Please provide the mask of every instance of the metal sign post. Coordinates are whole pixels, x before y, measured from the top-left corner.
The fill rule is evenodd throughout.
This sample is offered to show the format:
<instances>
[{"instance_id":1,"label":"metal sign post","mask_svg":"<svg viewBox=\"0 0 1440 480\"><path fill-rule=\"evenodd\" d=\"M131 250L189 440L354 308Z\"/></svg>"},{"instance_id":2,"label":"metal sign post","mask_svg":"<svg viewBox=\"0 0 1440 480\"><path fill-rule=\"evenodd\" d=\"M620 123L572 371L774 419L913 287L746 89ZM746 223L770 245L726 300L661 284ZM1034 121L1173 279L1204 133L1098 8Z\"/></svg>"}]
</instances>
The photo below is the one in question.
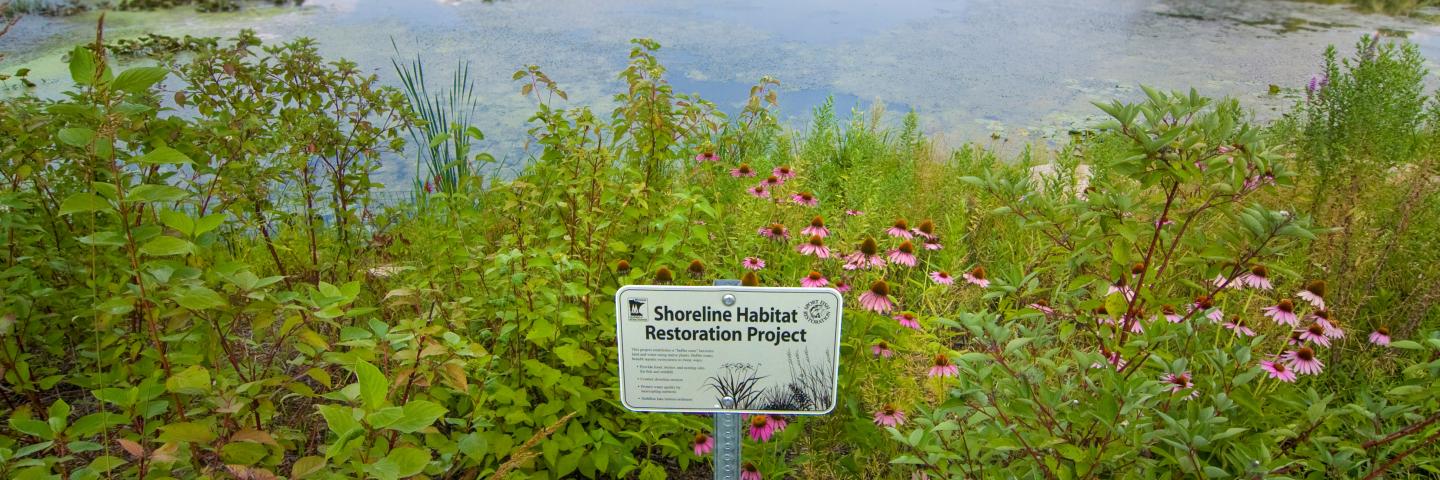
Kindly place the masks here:
<instances>
[{"instance_id":1,"label":"metal sign post","mask_svg":"<svg viewBox=\"0 0 1440 480\"><path fill-rule=\"evenodd\" d=\"M839 292L830 288L744 287L735 280L719 280L710 286L628 285L617 290L615 297L620 402L626 409L637 412L706 413L714 415L714 479L737 480L742 476L741 449L742 415L823 415L833 410L838 402L838 366L843 300Z\"/></svg>"},{"instance_id":2,"label":"metal sign post","mask_svg":"<svg viewBox=\"0 0 1440 480\"><path fill-rule=\"evenodd\" d=\"M740 473L741 443L741 415L737 413L715 413L714 418L714 433L716 445L714 452L713 465L714 480L739 480ZM741 282L737 279L715 280L714 286L739 286ZM722 408L729 409L735 408L735 403L732 397L727 396L722 398L721 404Z\"/></svg>"}]
</instances>

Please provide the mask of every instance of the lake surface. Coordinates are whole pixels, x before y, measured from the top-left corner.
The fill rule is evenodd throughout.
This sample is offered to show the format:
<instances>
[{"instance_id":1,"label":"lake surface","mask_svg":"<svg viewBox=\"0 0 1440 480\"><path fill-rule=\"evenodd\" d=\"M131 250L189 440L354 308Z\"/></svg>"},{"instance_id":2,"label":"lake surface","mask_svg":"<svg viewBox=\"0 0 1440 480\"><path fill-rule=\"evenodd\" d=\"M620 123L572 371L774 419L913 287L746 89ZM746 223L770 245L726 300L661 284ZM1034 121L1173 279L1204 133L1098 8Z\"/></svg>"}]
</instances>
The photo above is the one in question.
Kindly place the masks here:
<instances>
[{"instance_id":1,"label":"lake surface","mask_svg":"<svg viewBox=\"0 0 1440 480\"><path fill-rule=\"evenodd\" d=\"M971 141L1017 144L1024 140L1057 139L1098 113L1091 101L1138 97L1140 83L1166 89L1195 87L1205 95L1238 97L1261 118L1271 118L1295 102L1301 86L1319 70L1322 51L1334 43L1346 54L1363 33L1398 35L1418 44L1427 58L1440 59L1440 28L1422 21L1356 13L1341 6L1277 1L991 0L790 0L774 2L755 0L567 0L454 1L310 0L302 7L253 7L238 13L200 14L187 8L161 12L111 12L107 17L107 38L148 34L230 36L243 27L256 30L267 42L313 36L326 56L350 58L394 84L392 37L405 58L422 51L434 86L444 84L458 60L470 61L483 107L478 126L488 134L487 145L512 164L523 160L524 123L533 108L510 79L516 68L537 63L570 94L570 102L608 111L634 37L651 37L664 46L659 53L678 91L697 93L731 111L739 107L751 85L764 74L779 78L782 113L794 126L805 127L812 109L832 95L840 112L882 101L894 120L910 108L920 112L923 129L950 144ZM63 18L26 17L0 44L8 56L0 70L30 67L44 82L35 92L54 95L69 80L59 59L74 44L93 38L96 13ZM408 179L411 166L401 161L386 166L386 178ZM1268 93L1271 84L1286 88L1279 96ZM15 85L0 88L14 95Z\"/></svg>"}]
</instances>

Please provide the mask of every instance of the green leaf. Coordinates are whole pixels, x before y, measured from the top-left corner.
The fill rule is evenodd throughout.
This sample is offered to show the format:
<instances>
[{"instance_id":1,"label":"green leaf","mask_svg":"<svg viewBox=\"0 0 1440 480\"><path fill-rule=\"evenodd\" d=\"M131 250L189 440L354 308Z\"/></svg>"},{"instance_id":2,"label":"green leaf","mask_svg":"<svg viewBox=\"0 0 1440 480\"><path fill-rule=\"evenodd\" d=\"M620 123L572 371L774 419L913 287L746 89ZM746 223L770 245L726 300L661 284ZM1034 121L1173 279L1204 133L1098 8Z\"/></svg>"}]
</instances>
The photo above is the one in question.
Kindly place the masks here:
<instances>
[{"instance_id":1,"label":"green leaf","mask_svg":"<svg viewBox=\"0 0 1440 480\"><path fill-rule=\"evenodd\" d=\"M263 444L247 442L232 442L225 445L221 451L221 459L225 464L253 465L269 455L269 449Z\"/></svg>"},{"instance_id":2,"label":"green leaf","mask_svg":"<svg viewBox=\"0 0 1440 480\"><path fill-rule=\"evenodd\" d=\"M160 147L132 160L136 162L144 164L193 164L194 162L189 157L175 149L168 147Z\"/></svg>"},{"instance_id":3,"label":"green leaf","mask_svg":"<svg viewBox=\"0 0 1440 480\"><path fill-rule=\"evenodd\" d=\"M140 252L146 255L157 256L188 255L194 253L194 246L191 242L179 238L162 235L151 240L145 244L140 248Z\"/></svg>"},{"instance_id":4,"label":"green leaf","mask_svg":"<svg viewBox=\"0 0 1440 480\"><path fill-rule=\"evenodd\" d=\"M94 80L96 68L96 60L92 51L84 46L77 46L70 52L69 68L72 79L76 84L83 85L90 85Z\"/></svg>"},{"instance_id":5,"label":"green leaf","mask_svg":"<svg viewBox=\"0 0 1440 480\"><path fill-rule=\"evenodd\" d=\"M158 438L164 442L177 442L208 443L216 438L215 434L211 426L192 422L179 422L160 427L161 433Z\"/></svg>"},{"instance_id":6,"label":"green leaf","mask_svg":"<svg viewBox=\"0 0 1440 480\"><path fill-rule=\"evenodd\" d=\"M343 436L348 433L362 428L360 423L355 418L354 409L350 407L341 405L321 405L317 407L332 432L339 436Z\"/></svg>"},{"instance_id":7,"label":"green leaf","mask_svg":"<svg viewBox=\"0 0 1440 480\"><path fill-rule=\"evenodd\" d=\"M561 359L565 366L573 368L580 367L590 362L594 357L594 355L572 343L563 345L554 349L555 354Z\"/></svg>"},{"instance_id":8,"label":"green leaf","mask_svg":"<svg viewBox=\"0 0 1440 480\"><path fill-rule=\"evenodd\" d=\"M133 202L167 202L180 200L188 196L188 192L179 188L169 185L143 184L135 187L129 191L125 198L126 201Z\"/></svg>"},{"instance_id":9,"label":"green leaf","mask_svg":"<svg viewBox=\"0 0 1440 480\"><path fill-rule=\"evenodd\" d=\"M298 480L319 471L325 467L326 463L324 458L317 456L308 456L298 459L293 465L290 476L291 479Z\"/></svg>"},{"instance_id":10,"label":"green leaf","mask_svg":"<svg viewBox=\"0 0 1440 480\"><path fill-rule=\"evenodd\" d=\"M141 93L147 91L150 87L164 79L169 73L167 69L160 67L137 67L123 71L112 81L112 88L131 93Z\"/></svg>"},{"instance_id":11,"label":"green leaf","mask_svg":"<svg viewBox=\"0 0 1440 480\"><path fill-rule=\"evenodd\" d=\"M366 409L373 411L378 409L385 402L388 391L388 381L381 371L370 363L360 360L355 365L354 370L358 380L362 402Z\"/></svg>"},{"instance_id":12,"label":"green leaf","mask_svg":"<svg viewBox=\"0 0 1440 480\"><path fill-rule=\"evenodd\" d=\"M12 417L9 422L10 426L15 430L45 440L52 440L54 437L54 433L51 429L48 423L38 420L27 418L22 418Z\"/></svg>"},{"instance_id":13,"label":"green leaf","mask_svg":"<svg viewBox=\"0 0 1440 480\"><path fill-rule=\"evenodd\" d=\"M96 458L89 464L88 468L100 473L104 473L114 469L125 464L125 460L118 457L107 455L103 455Z\"/></svg>"},{"instance_id":14,"label":"green leaf","mask_svg":"<svg viewBox=\"0 0 1440 480\"><path fill-rule=\"evenodd\" d=\"M211 388L211 376L207 369L197 365L193 365L183 370L175 373L165 383L167 391L183 394L207 394Z\"/></svg>"},{"instance_id":15,"label":"green leaf","mask_svg":"<svg viewBox=\"0 0 1440 480\"><path fill-rule=\"evenodd\" d=\"M217 228L223 223L226 217L224 213L216 213L200 218L194 222L194 230L191 235L197 237Z\"/></svg>"},{"instance_id":16,"label":"green leaf","mask_svg":"<svg viewBox=\"0 0 1440 480\"><path fill-rule=\"evenodd\" d=\"M82 192L73 194L65 199L62 203L59 211L59 215L68 215L76 213L95 212L107 212L112 210L112 206L103 198L93 193Z\"/></svg>"},{"instance_id":17,"label":"green leaf","mask_svg":"<svg viewBox=\"0 0 1440 480\"><path fill-rule=\"evenodd\" d=\"M374 428L384 428L389 426L404 417L404 409L401 407L393 407L383 408L367 415L365 419L368 424Z\"/></svg>"},{"instance_id":18,"label":"green leaf","mask_svg":"<svg viewBox=\"0 0 1440 480\"><path fill-rule=\"evenodd\" d=\"M382 479L393 480L419 474L430 460L430 454L418 448L410 447L401 447L393 450L384 458L370 466L370 473Z\"/></svg>"},{"instance_id":19,"label":"green leaf","mask_svg":"<svg viewBox=\"0 0 1440 480\"><path fill-rule=\"evenodd\" d=\"M1398 341L1393 341L1390 345L1391 347L1396 348L1410 350L1419 350L1423 348L1420 344L1414 341L1410 340L1400 340Z\"/></svg>"},{"instance_id":20,"label":"green leaf","mask_svg":"<svg viewBox=\"0 0 1440 480\"><path fill-rule=\"evenodd\" d=\"M185 213L173 210L162 210L159 215L162 223L171 228L188 236L194 237L195 224L193 220Z\"/></svg>"},{"instance_id":21,"label":"green leaf","mask_svg":"<svg viewBox=\"0 0 1440 480\"><path fill-rule=\"evenodd\" d=\"M91 142L94 136L94 132L87 128L64 128L59 131L57 137L65 144L78 147L85 147Z\"/></svg>"},{"instance_id":22,"label":"green leaf","mask_svg":"<svg viewBox=\"0 0 1440 480\"><path fill-rule=\"evenodd\" d=\"M228 305L228 301L218 293L206 287L192 287L181 292L175 295L174 300L180 305L185 308L198 311L223 307Z\"/></svg>"},{"instance_id":23,"label":"green leaf","mask_svg":"<svg viewBox=\"0 0 1440 480\"><path fill-rule=\"evenodd\" d=\"M406 433L413 433L428 427L447 412L446 408L436 403L424 400L412 400L403 406L403 417L389 426L390 429Z\"/></svg>"}]
</instances>

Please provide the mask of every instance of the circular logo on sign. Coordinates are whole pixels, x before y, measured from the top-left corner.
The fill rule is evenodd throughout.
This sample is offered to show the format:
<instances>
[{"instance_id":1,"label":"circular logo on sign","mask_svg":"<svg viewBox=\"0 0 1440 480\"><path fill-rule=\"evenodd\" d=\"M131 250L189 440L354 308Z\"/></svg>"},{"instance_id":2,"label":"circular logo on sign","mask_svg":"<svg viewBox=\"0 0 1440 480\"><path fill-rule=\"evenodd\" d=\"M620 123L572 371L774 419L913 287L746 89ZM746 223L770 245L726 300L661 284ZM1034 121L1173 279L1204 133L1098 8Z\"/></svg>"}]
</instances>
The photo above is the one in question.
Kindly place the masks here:
<instances>
[{"instance_id":1,"label":"circular logo on sign","mask_svg":"<svg viewBox=\"0 0 1440 480\"><path fill-rule=\"evenodd\" d=\"M822 300L812 300L805 305L804 312L805 318L812 323L819 324L826 322L831 315L831 308L829 304Z\"/></svg>"}]
</instances>

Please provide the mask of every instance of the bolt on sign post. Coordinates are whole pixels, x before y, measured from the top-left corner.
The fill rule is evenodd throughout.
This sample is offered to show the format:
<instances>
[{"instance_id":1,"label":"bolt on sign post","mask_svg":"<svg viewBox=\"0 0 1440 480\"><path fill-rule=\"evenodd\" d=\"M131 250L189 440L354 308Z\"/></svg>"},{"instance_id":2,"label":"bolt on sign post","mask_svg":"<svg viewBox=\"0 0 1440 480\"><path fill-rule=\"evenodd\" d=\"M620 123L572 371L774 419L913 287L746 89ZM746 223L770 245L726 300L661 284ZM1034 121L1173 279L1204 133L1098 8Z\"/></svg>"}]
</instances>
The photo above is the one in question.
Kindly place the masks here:
<instances>
[{"instance_id":1,"label":"bolt on sign post","mask_svg":"<svg viewBox=\"0 0 1440 480\"><path fill-rule=\"evenodd\" d=\"M715 479L739 479L741 414L793 415L819 415L831 412L837 404L840 333L843 302L840 292L829 288L740 287L735 280L720 280L713 286L624 286L615 296L621 404L635 412L707 413L716 415Z\"/></svg>"}]
</instances>

